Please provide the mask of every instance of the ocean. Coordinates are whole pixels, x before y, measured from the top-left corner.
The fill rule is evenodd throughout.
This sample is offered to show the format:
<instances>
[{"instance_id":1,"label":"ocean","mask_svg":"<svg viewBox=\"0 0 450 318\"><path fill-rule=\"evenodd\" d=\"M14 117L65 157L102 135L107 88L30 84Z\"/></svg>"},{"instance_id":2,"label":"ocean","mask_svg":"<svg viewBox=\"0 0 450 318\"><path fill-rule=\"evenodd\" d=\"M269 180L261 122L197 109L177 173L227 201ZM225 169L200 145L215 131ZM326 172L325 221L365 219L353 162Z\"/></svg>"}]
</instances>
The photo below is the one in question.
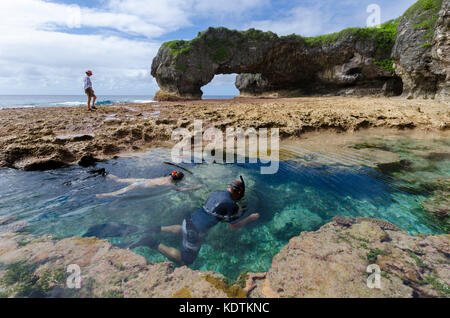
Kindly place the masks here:
<instances>
[{"instance_id":1,"label":"ocean","mask_svg":"<svg viewBox=\"0 0 450 318\"><path fill-rule=\"evenodd\" d=\"M87 105L87 97L84 95L0 95L0 109L5 108L24 108L47 107L60 107L83 106ZM99 94L96 105L108 105L124 103L149 103L154 102L153 96L149 95L108 95L100 96ZM227 99L232 98L235 96L203 96L203 99Z\"/></svg>"}]
</instances>

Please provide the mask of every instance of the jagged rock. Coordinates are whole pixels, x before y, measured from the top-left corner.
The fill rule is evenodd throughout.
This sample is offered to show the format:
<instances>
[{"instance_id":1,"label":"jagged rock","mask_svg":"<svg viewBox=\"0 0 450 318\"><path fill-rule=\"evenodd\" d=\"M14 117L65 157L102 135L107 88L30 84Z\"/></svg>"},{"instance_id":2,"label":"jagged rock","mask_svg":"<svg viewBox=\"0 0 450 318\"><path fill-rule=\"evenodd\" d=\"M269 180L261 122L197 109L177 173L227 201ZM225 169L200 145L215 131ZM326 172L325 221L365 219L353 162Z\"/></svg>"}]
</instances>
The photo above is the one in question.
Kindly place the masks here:
<instances>
[{"instance_id":1,"label":"jagged rock","mask_svg":"<svg viewBox=\"0 0 450 318\"><path fill-rule=\"evenodd\" d=\"M398 35L392 54L396 74L402 78L403 84L403 96L409 98L418 98L416 97L447 99L450 95L450 38L449 34L450 16L450 2L447 0L430 0L428 1L420 0L407 10L401 19L398 28Z\"/></svg>"},{"instance_id":2,"label":"jagged rock","mask_svg":"<svg viewBox=\"0 0 450 318\"><path fill-rule=\"evenodd\" d=\"M227 283L225 278L220 274L189 269L185 266L173 269L170 263L148 263L145 258L130 251L113 247L109 242L92 237L87 238L75 237L59 240L49 236L36 237L30 234L0 233L0 296L9 297L39 296L44 297L178 297L186 298L215 297L430 297L449 297L450 271L448 260L450 253L450 235L427 235L411 236L387 222L375 219L363 218L353 219L338 217L334 221L344 222L346 226L331 222L314 232L304 232L294 238L274 257L271 268L265 273L248 273L240 277L245 286ZM81 270L81 289L69 289L66 284L67 268L71 264L77 264ZM366 267L370 264L377 264L381 270L381 289L372 289L367 286L368 275Z\"/></svg>"},{"instance_id":3,"label":"jagged rock","mask_svg":"<svg viewBox=\"0 0 450 318\"><path fill-rule=\"evenodd\" d=\"M450 96L450 36L449 32L450 24L450 1L446 0L443 3L436 25L435 29L434 44L432 48L433 70L438 77L437 89L435 97L440 100L447 100Z\"/></svg>"},{"instance_id":4,"label":"jagged rock","mask_svg":"<svg viewBox=\"0 0 450 318\"><path fill-rule=\"evenodd\" d=\"M266 79L262 78L262 74L250 74L244 73L237 76L235 82L235 86L240 92L240 96L243 97L261 96L265 93L269 92L274 88L271 88L269 83Z\"/></svg>"},{"instance_id":5,"label":"jagged rock","mask_svg":"<svg viewBox=\"0 0 450 318\"><path fill-rule=\"evenodd\" d=\"M34 159L29 163L28 163L23 166L23 170L28 171L41 171L57 169L67 166L68 165L64 162L56 159L50 158L48 159Z\"/></svg>"},{"instance_id":6,"label":"jagged rock","mask_svg":"<svg viewBox=\"0 0 450 318\"><path fill-rule=\"evenodd\" d=\"M243 95L274 94L278 96L282 95L325 94L383 94L393 95L397 90L399 80L387 66L385 61L389 60L395 37L396 21L389 21L380 28L351 28L335 34L314 38L306 38L295 35L280 37L271 32L264 32L252 29L245 31L229 30L225 28L209 28L190 41L177 41L167 42L162 45L152 63L152 73L161 89L156 95L157 99L169 100L182 99L199 99L202 95L201 87L211 81L215 74L227 74L236 73L241 74L235 82Z\"/></svg>"},{"instance_id":7,"label":"jagged rock","mask_svg":"<svg viewBox=\"0 0 450 318\"><path fill-rule=\"evenodd\" d=\"M293 238L274 258L271 267L264 277L255 282L256 287L251 284L250 297L394 297L450 297L450 269L448 262L450 235L433 235L411 236L388 223L377 219L359 218L353 219L337 217L334 222L325 225L315 232L304 232ZM370 289L367 284L368 277L367 268L370 264L377 264L381 270L381 289Z\"/></svg>"},{"instance_id":8,"label":"jagged rock","mask_svg":"<svg viewBox=\"0 0 450 318\"><path fill-rule=\"evenodd\" d=\"M161 297L165 298L176 297L190 298L213 297L246 297L246 292L237 285L229 286L222 275L212 272L205 272L188 269L186 266L173 269L171 263L149 263L145 258L130 251L112 247L110 243L93 237L89 238L74 237L61 240L57 240L49 236L36 237L32 235L19 235L8 233L0 235L0 297L102 297L106 298L125 297ZM81 289L69 289L67 283L68 274L67 269L70 264L78 265L81 272Z\"/></svg>"},{"instance_id":9,"label":"jagged rock","mask_svg":"<svg viewBox=\"0 0 450 318\"><path fill-rule=\"evenodd\" d=\"M81 158L78 162L79 165L83 167L88 167L93 166L100 160L91 155L85 155L81 157Z\"/></svg>"}]
</instances>

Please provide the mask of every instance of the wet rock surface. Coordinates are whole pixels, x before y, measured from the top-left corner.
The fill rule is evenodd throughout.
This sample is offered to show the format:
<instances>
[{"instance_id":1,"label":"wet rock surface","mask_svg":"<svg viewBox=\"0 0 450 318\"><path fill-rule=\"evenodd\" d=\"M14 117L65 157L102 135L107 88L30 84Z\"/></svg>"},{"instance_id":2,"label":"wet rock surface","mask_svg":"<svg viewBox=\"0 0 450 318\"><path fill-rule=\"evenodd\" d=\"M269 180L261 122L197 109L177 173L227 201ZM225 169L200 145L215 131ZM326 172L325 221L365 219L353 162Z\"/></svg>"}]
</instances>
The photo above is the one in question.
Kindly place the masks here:
<instances>
[{"instance_id":1,"label":"wet rock surface","mask_svg":"<svg viewBox=\"0 0 450 318\"><path fill-rule=\"evenodd\" d=\"M411 236L386 222L374 219L348 219L340 217L335 221L325 225L315 232L304 232L293 238L273 259L272 266L263 278L256 279L255 286L250 293L250 297L450 297L450 288L449 235L427 235ZM377 264L381 270L381 289L371 289L367 286L368 274L366 270L369 264Z\"/></svg>"},{"instance_id":2,"label":"wet rock surface","mask_svg":"<svg viewBox=\"0 0 450 318\"><path fill-rule=\"evenodd\" d=\"M366 218L348 219L339 217L314 232L304 232L294 238L274 257L272 266L267 273L243 273L237 281L233 282L214 272L204 272L182 267L174 269L170 263L149 263L145 258L130 251L116 248L106 241L95 238L74 237L60 240L47 236L38 237L28 234L4 232L0 236L0 295L4 297L183 297L327 297L449 297L450 270L449 259L450 235L427 235L411 236L385 221ZM381 269L381 289L368 289L366 268L370 264L377 264ZM81 289L69 289L66 284L69 274L66 270L70 264L77 264L81 271Z\"/></svg>"},{"instance_id":3,"label":"wet rock surface","mask_svg":"<svg viewBox=\"0 0 450 318\"><path fill-rule=\"evenodd\" d=\"M391 98L362 98L323 97L319 98L259 99L210 100L183 102L164 102L157 106L153 104L144 104L132 105L134 109L114 106L100 107L98 111L88 113L84 107L27 109L0 109L0 166L29 170L46 170L77 164L84 166L93 166L95 162L115 157L122 153L142 151L151 147L163 145L170 140L172 131L177 128L187 128L192 131L194 120L202 120L205 128L213 126L225 131L226 127L259 128L279 128L281 138L298 137L309 132L321 130L330 130L339 132L352 131L373 127L380 127L400 129L410 129L447 130L450 125L450 117L447 104L442 102ZM159 111L158 118L137 115ZM114 126L103 121L113 115L118 121L114 120ZM73 137L61 140L60 135Z\"/></svg>"},{"instance_id":4,"label":"wet rock surface","mask_svg":"<svg viewBox=\"0 0 450 318\"><path fill-rule=\"evenodd\" d=\"M222 275L212 272L203 272L192 270L186 267L181 267L174 269L170 263L150 263L143 257L128 250L122 250L112 246L109 242L100 240L96 238L84 238L76 237L60 240L56 240L49 236L36 237L31 235L19 235L10 233L0 235L0 297L100 297L107 298L140 297L186 298L217 297L246 297L246 292L237 285L229 285ZM71 264L79 265L81 276L81 289L69 289L67 283L70 274L67 270Z\"/></svg>"}]
</instances>

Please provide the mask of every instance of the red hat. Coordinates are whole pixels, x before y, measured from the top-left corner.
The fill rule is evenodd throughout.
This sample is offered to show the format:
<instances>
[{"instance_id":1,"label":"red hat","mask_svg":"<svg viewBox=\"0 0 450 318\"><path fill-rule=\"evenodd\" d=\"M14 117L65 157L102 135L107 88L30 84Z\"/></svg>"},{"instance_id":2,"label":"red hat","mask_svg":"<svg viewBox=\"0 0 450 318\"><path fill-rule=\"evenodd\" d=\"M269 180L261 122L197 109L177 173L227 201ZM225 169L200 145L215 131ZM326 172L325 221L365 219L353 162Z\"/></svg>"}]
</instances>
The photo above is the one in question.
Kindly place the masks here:
<instances>
[{"instance_id":1,"label":"red hat","mask_svg":"<svg viewBox=\"0 0 450 318\"><path fill-rule=\"evenodd\" d=\"M86 72L87 73L85 74L92 75L92 71L91 70L87 70Z\"/></svg>"}]
</instances>

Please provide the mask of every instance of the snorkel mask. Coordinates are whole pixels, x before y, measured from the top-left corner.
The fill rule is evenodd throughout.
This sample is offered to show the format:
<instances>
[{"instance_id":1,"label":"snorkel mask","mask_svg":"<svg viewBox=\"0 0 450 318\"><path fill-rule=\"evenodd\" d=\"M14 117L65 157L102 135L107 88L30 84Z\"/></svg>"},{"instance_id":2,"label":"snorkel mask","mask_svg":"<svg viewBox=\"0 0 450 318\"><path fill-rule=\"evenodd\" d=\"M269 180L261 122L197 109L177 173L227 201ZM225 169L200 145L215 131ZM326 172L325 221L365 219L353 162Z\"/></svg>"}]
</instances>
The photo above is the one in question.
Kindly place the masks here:
<instances>
[{"instance_id":1,"label":"snorkel mask","mask_svg":"<svg viewBox=\"0 0 450 318\"><path fill-rule=\"evenodd\" d=\"M232 190L241 192L240 200L241 199L244 197L245 193L245 182L242 176L240 176L240 181L238 180L235 181L230 184L230 187Z\"/></svg>"},{"instance_id":2,"label":"snorkel mask","mask_svg":"<svg viewBox=\"0 0 450 318\"><path fill-rule=\"evenodd\" d=\"M182 180L184 176L185 175L181 172L173 171L171 174L171 176L172 180L176 182Z\"/></svg>"}]
</instances>

